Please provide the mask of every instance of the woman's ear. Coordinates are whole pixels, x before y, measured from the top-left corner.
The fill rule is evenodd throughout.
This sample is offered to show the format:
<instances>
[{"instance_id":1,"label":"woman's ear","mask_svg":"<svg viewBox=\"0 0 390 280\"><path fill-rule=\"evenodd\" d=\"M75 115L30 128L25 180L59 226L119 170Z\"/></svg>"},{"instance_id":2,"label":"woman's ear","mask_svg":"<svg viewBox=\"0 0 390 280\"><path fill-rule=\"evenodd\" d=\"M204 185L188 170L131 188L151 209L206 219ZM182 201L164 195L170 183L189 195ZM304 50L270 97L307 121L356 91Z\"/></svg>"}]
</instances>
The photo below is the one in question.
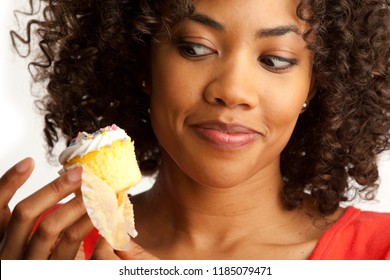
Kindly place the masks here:
<instances>
[{"instance_id":1,"label":"woman's ear","mask_svg":"<svg viewBox=\"0 0 390 280\"><path fill-rule=\"evenodd\" d=\"M310 85L308 94L307 98L302 107L301 112L302 113L306 111L308 107L310 102L315 95L317 89L315 85L314 79L312 79Z\"/></svg>"},{"instance_id":2,"label":"woman's ear","mask_svg":"<svg viewBox=\"0 0 390 280\"><path fill-rule=\"evenodd\" d=\"M308 95L306 102L309 103L315 95L317 90L316 83L314 78L312 78L311 81L309 90Z\"/></svg>"}]
</instances>

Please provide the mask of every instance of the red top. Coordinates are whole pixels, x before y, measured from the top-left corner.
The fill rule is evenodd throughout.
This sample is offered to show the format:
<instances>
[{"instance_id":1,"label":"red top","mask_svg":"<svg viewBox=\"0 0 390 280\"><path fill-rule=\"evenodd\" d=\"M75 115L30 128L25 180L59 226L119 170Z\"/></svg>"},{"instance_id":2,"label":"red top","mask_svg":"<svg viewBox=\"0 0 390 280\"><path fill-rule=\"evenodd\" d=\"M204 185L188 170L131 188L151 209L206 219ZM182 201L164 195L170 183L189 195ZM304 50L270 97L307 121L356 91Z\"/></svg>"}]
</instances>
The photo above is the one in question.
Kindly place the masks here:
<instances>
[{"instance_id":1,"label":"red top","mask_svg":"<svg viewBox=\"0 0 390 280\"><path fill-rule=\"evenodd\" d=\"M390 213L381 213L361 210L353 207L348 207L340 219L328 229L320 239L310 258L312 260L343 260L390 260Z\"/></svg>"}]
</instances>

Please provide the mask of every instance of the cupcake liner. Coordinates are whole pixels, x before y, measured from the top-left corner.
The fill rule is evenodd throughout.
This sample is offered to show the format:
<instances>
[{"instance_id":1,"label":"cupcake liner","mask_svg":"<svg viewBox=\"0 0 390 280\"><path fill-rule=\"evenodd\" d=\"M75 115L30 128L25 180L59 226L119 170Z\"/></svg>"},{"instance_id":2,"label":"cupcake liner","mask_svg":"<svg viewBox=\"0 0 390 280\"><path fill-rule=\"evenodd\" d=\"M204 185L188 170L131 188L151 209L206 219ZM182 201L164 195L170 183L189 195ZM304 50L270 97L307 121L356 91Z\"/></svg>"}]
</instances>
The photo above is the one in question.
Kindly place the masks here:
<instances>
[{"instance_id":1,"label":"cupcake liner","mask_svg":"<svg viewBox=\"0 0 390 280\"><path fill-rule=\"evenodd\" d=\"M112 187L111 187L85 167L83 167L81 193L87 213L96 229L98 230L100 235L103 236L113 249L123 251L129 250L130 244L130 236L134 238L138 234L135 228L133 207L127 195L126 191L122 191L116 194Z\"/></svg>"}]
</instances>

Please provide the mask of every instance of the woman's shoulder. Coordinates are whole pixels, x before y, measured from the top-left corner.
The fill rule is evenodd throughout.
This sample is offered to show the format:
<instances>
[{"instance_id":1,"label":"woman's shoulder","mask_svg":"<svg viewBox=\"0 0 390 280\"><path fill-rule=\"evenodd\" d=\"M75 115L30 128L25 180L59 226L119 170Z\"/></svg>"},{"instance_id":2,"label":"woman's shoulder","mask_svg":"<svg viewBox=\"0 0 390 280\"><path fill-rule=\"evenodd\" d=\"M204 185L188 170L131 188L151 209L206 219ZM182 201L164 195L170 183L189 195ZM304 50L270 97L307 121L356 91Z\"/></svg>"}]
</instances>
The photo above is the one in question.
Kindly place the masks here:
<instances>
[{"instance_id":1,"label":"woman's shoulder","mask_svg":"<svg viewBox=\"0 0 390 280\"><path fill-rule=\"evenodd\" d=\"M386 213L362 210L351 206L346 209L344 213L325 233L320 239L310 259L390 259L390 213Z\"/></svg>"}]
</instances>

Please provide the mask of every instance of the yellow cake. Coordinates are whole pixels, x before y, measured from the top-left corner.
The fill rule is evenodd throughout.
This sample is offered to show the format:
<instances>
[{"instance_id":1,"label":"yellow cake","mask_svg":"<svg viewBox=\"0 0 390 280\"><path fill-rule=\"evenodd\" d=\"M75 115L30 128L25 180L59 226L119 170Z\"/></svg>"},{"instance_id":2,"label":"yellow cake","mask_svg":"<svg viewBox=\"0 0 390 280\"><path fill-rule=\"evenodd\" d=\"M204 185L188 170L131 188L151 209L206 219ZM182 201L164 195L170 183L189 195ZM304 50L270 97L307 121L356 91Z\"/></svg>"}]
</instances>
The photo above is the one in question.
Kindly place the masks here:
<instances>
[{"instance_id":1,"label":"yellow cake","mask_svg":"<svg viewBox=\"0 0 390 280\"><path fill-rule=\"evenodd\" d=\"M77 137L73 139L70 145L60 155L59 160L65 170L71 169L81 165L83 168L83 180L81 192L85 206L93 224L106 239L115 250L127 250L129 246L129 235L135 237L137 234L134 223L133 207L128 198L126 191L131 187L139 183L142 177L136 159L134 148L134 144L124 130L115 125L111 125L101 129L91 134L84 132L80 132Z\"/></svg>"}]
</instances>

